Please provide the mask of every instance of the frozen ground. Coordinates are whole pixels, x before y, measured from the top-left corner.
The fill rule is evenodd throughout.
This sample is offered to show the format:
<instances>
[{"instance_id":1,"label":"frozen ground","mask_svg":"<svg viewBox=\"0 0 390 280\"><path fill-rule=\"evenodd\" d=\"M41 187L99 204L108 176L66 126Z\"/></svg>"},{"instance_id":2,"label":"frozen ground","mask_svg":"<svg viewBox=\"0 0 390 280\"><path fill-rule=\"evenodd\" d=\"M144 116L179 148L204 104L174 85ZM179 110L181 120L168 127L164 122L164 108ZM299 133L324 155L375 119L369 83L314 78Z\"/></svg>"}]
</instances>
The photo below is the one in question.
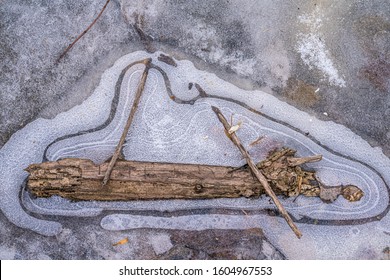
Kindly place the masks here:
<instances>
[{"instance_id":1,"label":"frozen ground","mask_svg":"<svg viewBox=\"0 0 390 280\"><path fill-rule=\"evenodd\" d=\"M58 65L54 63L62 51L91 21L106 1L37 1L27 4L23 1L3 1L0 10L1 104L0 133L1 147L5 144L15 132L39 117L51 118L79 104L94 92L104 71L123 55L139 50L161 50L177 58L190 60L200 69L215 74L245 90L261 89L309 113L315 120L334 121L350 129L374 147L357 145L364 148L363 154L379 155L381 148L386 156L378 156L382 173L389 169L390 141L389 49L390 35L390 5L385 1L297 1L290 1L239 1L111 1L103 15L97 23ZM282 257L264 238L268 238L287 258L388 258L389 217L382 218L374 227L384 235L377 237L365 226L335 227L333 233L341 236L339 240L324 235L321 226L302 226L312 233L300 243L294 241L290 247L285 246L292 236L278 219L259 218L267 236L244 228L231 230L205 230L204 236L222 236L233 241L224 243L199 244L189 253L184 240L192 232L174 228L156 229L123 229L124 231L107 231L99 225L104 216L77 218L49 217L62 224L63 230L54 237L47 237L16 227L1 215L0 258L157 258L182 257L277 258ZM344 243L349 251L333 256L329 253L340 247ZM124 247L111 245L126 236L130 242ZM142 40L133 25L144 31L146 39ZM115 224L104 218L101 225L106 228ZM3 198L2 207L12 204L12 200ZM255 244L262 253L256 254L250 250ZM31 147L35 154L42 147L37 144ZM47 219L44 213L36 213L36 218ZM293 126L302 127L299 118ZM233 248L234 240L240 240L240 244ZM242 239L236 230L249 237ZM304 244L307 251L300 251ZM289 114L287 109L280 114ZM211 248L219 252L210 252Z\"/></svg>"}]
</instances>

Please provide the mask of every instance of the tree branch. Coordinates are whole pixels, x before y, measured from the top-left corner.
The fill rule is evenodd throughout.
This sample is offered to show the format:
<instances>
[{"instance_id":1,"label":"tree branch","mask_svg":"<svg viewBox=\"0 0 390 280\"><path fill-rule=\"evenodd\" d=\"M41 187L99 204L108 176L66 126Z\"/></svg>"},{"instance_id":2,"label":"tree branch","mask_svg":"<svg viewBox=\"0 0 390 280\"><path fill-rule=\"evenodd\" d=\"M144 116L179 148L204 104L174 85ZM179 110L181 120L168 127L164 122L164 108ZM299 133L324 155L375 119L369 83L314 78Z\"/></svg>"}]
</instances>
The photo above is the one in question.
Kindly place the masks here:
<instances>
[{"instance_id":1,"label":"tree branch","mask_svg":"<svg viewBox=\"0 0 390 280\"><path fill-rule=\"evenodd\" d=\"M230 135L226 133L234 144L237 146L243 156L246 160L251 170L261 184L264 188L266 192L271 198L286 221L297 237L300 238L302 234L294 223L290 216L278 199L274 192L269 185L267 180L263 174L259 170L256 165L250 157L249 153L247 151L241 143L235 132L230 134ZM221 112L217 107L212 106L212 109L216 114L219 120L223 125L227 133L231 127Z\"/></svg>"},{"instance_id":2,"label":"tree branch","mask_svg":"<svg viewBox=\"0 0 390 280\"><path fill-rule=\"evenodd\" d=\"M119 142L109 164L103 180L102 183L103 186L106 185L109 179L113 168L118 158L121 151L127 135L131 124L133 120L134 116L139 104L142 93L143 92L146 81L150 67L151 59L149 58L150 59L146 59L142 62L145 64L145 68L140 81L134 100L129 116L123 131Z\"/></svg>"}]
</instances>

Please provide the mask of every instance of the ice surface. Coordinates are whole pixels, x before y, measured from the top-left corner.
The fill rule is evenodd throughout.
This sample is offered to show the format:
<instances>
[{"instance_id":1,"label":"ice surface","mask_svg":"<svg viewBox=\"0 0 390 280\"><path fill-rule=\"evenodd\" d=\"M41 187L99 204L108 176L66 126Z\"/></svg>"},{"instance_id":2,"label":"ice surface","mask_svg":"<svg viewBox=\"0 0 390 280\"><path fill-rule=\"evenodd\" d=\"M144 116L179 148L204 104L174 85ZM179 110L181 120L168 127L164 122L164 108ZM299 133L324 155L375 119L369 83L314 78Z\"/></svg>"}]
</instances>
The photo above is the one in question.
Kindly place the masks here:
<instances>
[{"instance_id":1,"label":"ice surface","mask_svg":"<svg viewBox=\"0 0 390 280\"><path fill-rule=\"evenodd\" d=\"M305 24L310 30L310 32L305 34L299 34L298 48L297 46L298 51L301 55L302 60L308 65L310 69L314 67L318 69L323 72L325 76L329 79L329 84L341 87L345 87L346 83L344 79L340 77L338 71L335 67L333 63L329 52L326 47L323 36L320 31L322 24L322 17L318 7L310 14L306 14L299 17L301 24Z\"/></svg>"},{"instance_id":2,"label":"ice surface","mask_svg":"<svg viewBox=\"0 0 390 280\"><path fill-rule=\"evenodd\" d=\"M199 229L201 219L203 228L240 228L261 226L269 235L279 231L280 235L294 238L281 218L266 216L264 209L274 209L266 196L256 200L243 199L187 200L116 202L82 202L72 203L57 197L46 199L33 199L20 188L28 174L22 170L32 163L69 157L79 157L88 158L100 163L108 159L114 150L127 117L143 66L135 62L151 56L155 67L151 69L139 108L128 136L123 152L126 159L132 160L240 166L245 163L238 151L223 132L223 128L210 108L211 105L218 106L228 118L233 114L233 123L244 122L237 134L256 161L263 159L269 151L276 147L288 146L297 150L300 156L323 154L323 161L309 165L317 171L319 178L327 185L356 184L366 193L360 202L350 203L341 198L331 204L326 204L315 198L283 199L282 203L295 218L304 233L304 240L312 240L313 236L321 235L319 239L330 238L337 232L350 236L351 224L359 228L359 232L372 232L379 235L378 247L389 238L384 232L390 230L387 214L389 206L390 161L380 150L372 147L348 129L332 122L323 122L261 91L244 91L210 73L197 70L190 61L177 61L178 67L173 67L157 60L159 53L134 52L123 57L104 73L100 84L93 95L82 104L50 120L38 119L13 135L0 152L1 172L0 177L2 199L0 207L10 221L21 227L28 228L45 235L56 235L61 229L61 225L55 222L37 219L24 212L23 207L32 212L47 215L89 216L99 214L103 210L129 211L129 214L112 214L101 220L104 228L115 230L130 228L148 227L184 229ZM249 210L255 213L248 216L219 214L199 216L190 214L193 209ZM135 216L131 214L133 210L169 212L182 211L188 214L173 218L153 215ZM283 238L272 240L292 256L295 250L284 247L302 244L284 242ZM257 146L248 145L260 136L265 138ZM206 92L202 96L196 87L197 83ZM165 82L164 77L169 79L170 86ZM18 196L22 190L21 203Z\"/></svg>"},{"instance_id":3,"label":"ice surface","mask_svg":"<svg viewBox=\"0 0 390 280\"><path fill-rule=\"evenodd\" d=\"M253 215L245 217L238 215L227 215L219 214L182 216L174 217L148 217L146 220L144 216L137 215L119 214L115 214L104 217L101 222L101 226L105 229L110 230L123 230L131 228L148 228L152 227L164 229L172 229L195 230L199 231L209 229L246 229L260 227L259 220L259 215Z\"/></svg>"}]
</instances>

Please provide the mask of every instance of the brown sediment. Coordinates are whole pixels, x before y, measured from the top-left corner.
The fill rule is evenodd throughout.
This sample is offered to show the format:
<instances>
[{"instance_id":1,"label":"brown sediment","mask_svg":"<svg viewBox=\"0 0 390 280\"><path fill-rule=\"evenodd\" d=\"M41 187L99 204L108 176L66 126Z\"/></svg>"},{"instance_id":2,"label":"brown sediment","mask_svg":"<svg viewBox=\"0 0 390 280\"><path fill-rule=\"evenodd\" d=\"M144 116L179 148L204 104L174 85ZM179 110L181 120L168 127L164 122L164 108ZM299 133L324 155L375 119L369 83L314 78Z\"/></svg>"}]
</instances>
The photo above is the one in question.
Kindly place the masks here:
<instances>
[{"instance_id":1,"label":"brown sediment","mask_svg":"<svg viewBox=\"0 0 390 280\"><path fill-rule=\"evenodd\" d=\"M282 94L287 98L296 104L305 107L312 107L318 103L320 99L317 89L318 88L314 86L306 83L304 81L293 78L289 78L287 82L287 86L283 89Z\"/></svg>"}]
</instances>

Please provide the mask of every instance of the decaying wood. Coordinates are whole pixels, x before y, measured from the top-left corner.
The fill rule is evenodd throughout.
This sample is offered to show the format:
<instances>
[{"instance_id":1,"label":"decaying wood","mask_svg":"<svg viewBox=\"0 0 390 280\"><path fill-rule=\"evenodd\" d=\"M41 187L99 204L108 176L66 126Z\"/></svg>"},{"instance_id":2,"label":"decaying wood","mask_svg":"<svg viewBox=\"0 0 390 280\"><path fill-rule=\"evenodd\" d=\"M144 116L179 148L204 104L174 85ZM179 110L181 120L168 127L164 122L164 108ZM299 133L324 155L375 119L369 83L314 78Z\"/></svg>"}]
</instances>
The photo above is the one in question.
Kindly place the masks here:
<instances>
[{"instance_id":1,"label":"decaying wood","mask_svg":"<svg viewBox=\"0 0 390 280\"><path fill-rule=\"evenodd\" d=\"M122 133L121 137L114 153L110 161L104 177L102 183L103 186L107 184L108 180L110 179L110 175L115 164L122 150L123 145L127 136L130 126L133 120L134 116L139 104L144 88L149 71L150 67L151 59L146 59L142 62L146 65L144 70L139 84L137 90L129 116Z\"/></svg>"},{"instance_id":2,"label":"decaying wood","mask_svg":"<svg viewBox=\"0 0 390 280\"><path fill-rule=\"evenodd\" d=\"M248 152L241 143L238 137L235 132L229 133L231 131L231 127L221 112L217 107L212 106L213 111L215 112L219 120L223 124L226 133L227 131L230 135L228 136L231 141L236 145L243 156L247 162L248 165L253 174L254 174L265 190L268 196L270 196L273 201L284 218L290 227L298 238L301 238L302 234L293 221L288 213L280 202L276 195L268 183L267 179L260 171L256 165L251 158Z\"/></svg>"},{"instance_id":3,"label":"decaying wood","mask_svg":"<svg viewBox=\"0 0 390 280\"><path fill-rule=\"evenodd\" d=\"M118 160L112 172L111 177L106 186L101 186L101 181L109 164L95 165L91 160L81 159L64 159L56 162L48 162L30 165L27 169L30 174L27 185L33 194L39 197L46 197L57 195L74 200L138 200L161 199L189 199L231 197L255 197L265 193L248 171L244 170L229 173L232 167L198 165L123 161Z\"/></svg>"},{"instance_id":4,"label":"decaying wood","mask_svg":"<svg viewBox=\"0 0 390 280\"><path fill-rule=\"evenodd\" d=\"M103 200L107 201L126 200L171 199L177 198L184 199L201 199L247 197L257 197L265 193L264 189L247 169L230 167L186 164L140 162L128 161L118 161L112 172L110 181L103 187L100 183L109 164L95 165L92 161L85 159L70 158L57 161L31 165L26 169L30 174L27 184L28 189L37 197L48 197L56 195L73 200ZM314 177L314 172L300 170L306 175L301 180L301 184L294 184L299 176L293 172L283 172L290 168L286 163L282 167L281 162L288 162L289 154L294 154L291 150L280 157L274 157L283 153L276 151L258 165L276 194L286 196L323 196L326 201L330 196L334 198L340 195L351 201L359 200L363 194L361 190L352 185L327 188L322 188L320 183ZM279 168L280 180L272 179L277 168ZM294 182L288 187L283 183L289 181Z\"/></svg>"}]
</instances>

